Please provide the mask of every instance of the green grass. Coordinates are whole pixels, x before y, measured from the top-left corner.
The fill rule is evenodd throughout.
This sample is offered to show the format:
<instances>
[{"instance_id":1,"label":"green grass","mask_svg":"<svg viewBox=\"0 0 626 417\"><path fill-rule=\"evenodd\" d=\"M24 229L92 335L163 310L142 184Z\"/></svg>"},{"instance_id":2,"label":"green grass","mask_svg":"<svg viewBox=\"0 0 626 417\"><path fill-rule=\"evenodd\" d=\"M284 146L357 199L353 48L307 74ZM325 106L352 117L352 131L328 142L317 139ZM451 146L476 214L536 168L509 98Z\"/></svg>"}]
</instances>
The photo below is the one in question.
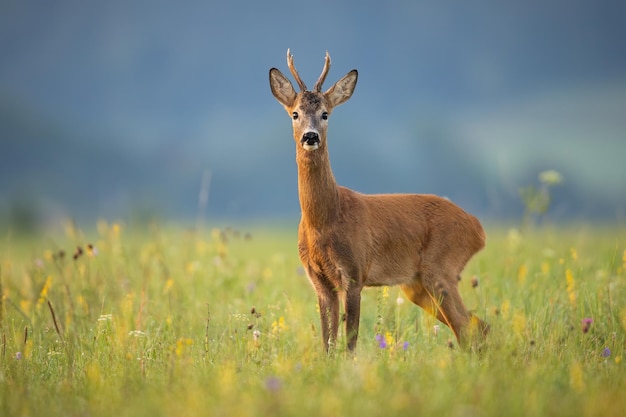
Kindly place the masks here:
<instances>
[{"instance_id":1,"label":"green grass","mask_svg":"<svg viewBox=\"0 0 626 417\"><path fill-rule=\"evenodd\" d=\"M250 235L232 230L213 230L201 235L182 229L153 226L142 233L133 233L122 226L100 222L95 232L85 234L70 227L62 234L33 239L6 235L0 246L0 416L35 416L288 415L299 416L342 415L561 416L576 415L623 416L626 409L626 234L617 228L578 227L538 229L520 233L500 227L488 229L488 247L469 263L460 286L466 305L493 326L486 348L476 354L449 347L454 335L442 324L435 335L437 321L404 299L398 288L367 289L363 293L361 331L355 358L340 350L330 358L323 352L315 296L297 261L295 230L253 230ZM584 318L594 319L585 333L582 328ZM385 337L388 347L381 348L375 336ZM479 286L470 285L475 276Z\"/></svg>"}]
</instances>

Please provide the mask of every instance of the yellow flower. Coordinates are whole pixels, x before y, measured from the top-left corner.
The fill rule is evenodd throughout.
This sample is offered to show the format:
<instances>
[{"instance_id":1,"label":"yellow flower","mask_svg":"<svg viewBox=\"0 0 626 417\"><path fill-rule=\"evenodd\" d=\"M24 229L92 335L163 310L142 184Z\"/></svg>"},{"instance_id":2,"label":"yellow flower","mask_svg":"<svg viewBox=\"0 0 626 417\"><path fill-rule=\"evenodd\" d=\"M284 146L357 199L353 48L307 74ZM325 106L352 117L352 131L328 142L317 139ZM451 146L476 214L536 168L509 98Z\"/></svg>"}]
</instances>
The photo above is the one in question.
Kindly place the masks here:
<instances>
[{"instance_id":1,"label":"yellow flower","mask_svg":"<svg viewBox=\"0 0 626 417\"><path fill-rule=\"evenodd\" d=\"M570 248L570 251L571 257L573 261L577 261L578 259L578 254L576 249L574 248Z\"/></svg>"},{"instance_id":2,"label":"yellow flower","mask_svg":"<svg viewBox=\"0 0 626 417\"><path fill-rule=\"evenodd\" d=\"M576 306L576 300L575 283L573 275L570 269L569 268L565 270L567 286L567 291L570 303L574 306Z\"/></svg>"},{"instance_id":3,"label":"yellow flower","mask_svg":"<svg viewBox=\"0 0 626 417\"><path fill-rule=\"evenodd\" d=\"M272 325L272 333L276 335L277 334L288 329L288 326L285 324L285 320L283 316L280 316L278 320L273 322Z\"/></svg>"},{"instance_id":4,"label":"yellow flower","mask_svg":"<svg viewBox=\"0 0 626 417\"><path fill-rule=\"evenodd\" d=\"M173 279L169 278L166 282L163 290L163 294L167 294L171 289L173 287L174 281Z\"/></svg>"},{"instance_id":5,"label":"yellow flower","mask_svg":"<svg viewBox=\"0 0 626 417\"><path fill-rule=\"evenodd\" d=\"M190 275L192 275L201 268L199 262L194 260L195 261L190 261L186 263L185 268L185 272Z\"/></svg>"},{"instance_id":6,"label":"yellow flower","mask_svg":"<svg viewBox=\"0 0 626 417\"><path fill-rule=\"evenodd\" d=\"M519 284L523 284L525 282L528 271L527 265L523 264L519 267L518 274L518 280Z\"/></svg>"},{"instance_id":7,"label":"yellow flower","mask_svg":"<svg viewBox=\"0 0 626 417\"><path fill-rule=\"evenodd\" d=\"M118 223L114 223L111 227L111 234L112 238L117 239L121 238L120 237L122 228L120 224Z\"/></svg>"},{"instance_id":8,"label":"yellow flower","mask_svg":"<svg viewBox=\"0 0 626 417\"><path fill-rule=\"evenodd\" d=\"M193 341L192 339L184 338L179 338L176 343L175 349L175 353L178 357L182 356L185 351L188 347L193 345Z\"/></svg>"},{"instance_id":9,"label":"yellow flower","mask_svg":"<svg viewBox=\"0 0 626 417\"><path fill-rule=\"evenodd\" d=\"M37 302L37 309L40 309L41 307L46 301L52 282L52 277L48 276L41 290L38 301Z\"/></svg>"},{"instance_id":10,"label":"yellow flower","mask_svg":"<svg viewBox=\"0 0 626 417\"><path fill-rule=\"evenodd\" d=\"M385 334L385 340L390 350L393 350L394 346L394 338L391 332L387 331Z\"/></svg>"},{"instance_id":11,"label":"yellow flower","mask_svg":"<svg viewBox=\"0 0 626 417\"><path fill-rule=\"evenodd\" d=\"M383 299L387 299L389 296L389 288L388 286L384 286L382 289L382 295Z\"/></svg>"}]
</instances>

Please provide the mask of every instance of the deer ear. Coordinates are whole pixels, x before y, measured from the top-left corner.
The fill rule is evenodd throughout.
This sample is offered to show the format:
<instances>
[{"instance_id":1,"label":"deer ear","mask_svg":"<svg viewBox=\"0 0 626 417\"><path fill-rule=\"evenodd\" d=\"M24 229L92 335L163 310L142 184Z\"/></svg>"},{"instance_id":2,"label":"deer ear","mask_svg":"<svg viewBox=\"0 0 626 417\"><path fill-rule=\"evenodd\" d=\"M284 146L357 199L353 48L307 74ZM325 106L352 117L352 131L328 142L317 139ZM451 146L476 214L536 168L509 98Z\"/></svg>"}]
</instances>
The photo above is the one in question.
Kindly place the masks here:
<instances>
[{"instance_id":1,"label":"deer ear","mask_svg":"<svg viewBox=\"0 0 626 417\"><path fill-rule=\"evenodd\" d=\"M272 68L269 72L269 77L270 85L272 93L277 100L285 107L291 107L293 104L297 95L290 81L276 68Z\"/></svg>"},{"instance_id":2,"label":"deer ear","mask_svg":"<svg viewBox=\"0 0 626 417\"><path fill-rule=\"evenodd\" d=\"M338 106L348 100L352 96L357 82L358 74L357 70L353 70L338 81L324 93L324 95L330 103L332 107Z\"/></svg>"}]
</instances>

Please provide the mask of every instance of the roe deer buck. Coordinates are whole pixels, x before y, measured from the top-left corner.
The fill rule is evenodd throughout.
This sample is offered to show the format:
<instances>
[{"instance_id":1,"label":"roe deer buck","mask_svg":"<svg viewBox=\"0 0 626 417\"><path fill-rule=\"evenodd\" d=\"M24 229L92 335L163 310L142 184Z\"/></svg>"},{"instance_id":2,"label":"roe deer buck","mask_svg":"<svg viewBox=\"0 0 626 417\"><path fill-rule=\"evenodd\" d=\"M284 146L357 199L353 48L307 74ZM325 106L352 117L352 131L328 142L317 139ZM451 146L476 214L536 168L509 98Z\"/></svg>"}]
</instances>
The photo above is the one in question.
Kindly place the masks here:
<instances>
[{"instance_id":1,"label":"roe deer buck","mask_svg":"<svg viewBox=\"0 0 626 417\"><path fill-rule=\"evenodd\" d=\"M483 336L488 332L488 325L467 311L457 290L457 281L468 260L485 245L485 233L477 219L446 199L433 195L399 194L365 195L337 185L330 166L327 142L328 119L334 108L350 99L357 81L357 70L352 70L323 93L322 87L330 66L330 56L326 53L324 69L310 92L294 67L292 54L287 50L287 64L301 91L297 93L288 79L276 67L269 70L271 92L291 116L296 147L299 198L302 214L298 236L299 256L318 297L324 346L327 351L334 346L337 337L339 316L339 294L343 295L348 351L354 351L357 342L360 313L361 290L366 286L399 285L409 299L435 316L452 329L460 345L467 346L472 335Z\"/></svg>"}]
</instances>

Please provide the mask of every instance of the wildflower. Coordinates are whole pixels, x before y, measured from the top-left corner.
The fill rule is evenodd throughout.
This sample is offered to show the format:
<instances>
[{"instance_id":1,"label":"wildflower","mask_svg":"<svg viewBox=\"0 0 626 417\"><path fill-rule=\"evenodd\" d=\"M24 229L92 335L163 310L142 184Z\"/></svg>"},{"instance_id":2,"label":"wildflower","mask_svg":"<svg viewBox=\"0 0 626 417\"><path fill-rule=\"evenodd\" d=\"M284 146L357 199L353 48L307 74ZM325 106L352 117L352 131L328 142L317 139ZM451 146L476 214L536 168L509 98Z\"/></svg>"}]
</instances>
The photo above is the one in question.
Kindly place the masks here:
<instances>
[{"instance_id":1,"label":"wildflower","mask_svg":"<svg viewBox=\"0 0 626 417\"><path fill-rule=\"evenodd\" d=\"M268 391L272 392L276 392L280 390L282 385L281 381L278 377L273 376L269 377L265 380L265 387Z\"/></svg>"},{"instance_id":2,"label":"wildflower","mask_svg":"<svg viewBox=\"0 0 626 417\"><path fill-rule=\"evenodd\" d=\"M409 342L407 341L405 341L402 346L402 349L405 351L407 351L409 346Z\"/></svg>"},{"instance_id":3,"label":"wildflower","mask_svg":"<svg viewBox=\"0 0 626 417\"><path fill-rule=\"evenodd\" d=\"M571 270L569 268L565 270L567 285L567 291L570 302L573 306L575 306L576 300L575 281Z\"/></svg>"},{"instance_id":4,"label":"wildflower","mask_svg":"<svg viewBox=\"0 0 626 417\"><path fill-rule=\"evenodd\" d=\"M376 334L375 338L378 343L380 348L383 349L384 349L387 347L387 343L384 336L381 334Z\"/></svg>"},{"instance_id":5,"label":"wildflower","mask_svg":"<svg viewBox=\"0 0 626 417\"><path fill-rule=\"evenodd\" d=\"M384 286L382 289L382 295L383 299L387 299L389 296L389 288L388 286Z\"/></svg>"},{"instance_id":6,"label":"wildflower","mask_svg":"<svg viewBox=\"0 0 626 417\"><path fill-rule=\"evenodd\" d=\"M117 239L120 237L121 231L121 225L118 223L114 223L111 228L112 236L113 238Z\"/></svg>"},{"instance_id":7,"label":"wildflower","mask_svg":"<svg viewBox=\"0 0 626 417\"><path fill-rule=\"evenodd\" d=\"M385 333L385 341L387 346L391 346L392 350L393 349L395 342L392 334L389 331Z\"/></svg>"},{"instance_id":8,"label":"wildflower","mask_svg":"<svg viewBox=\"0 0 626 417\"><path fill-rule=\"evenodd\" d=\"M41 308L45 302L48 296L49 291L52 283L52 276L48 275L50 276L47 276L46 280L41 290L37 303L37 308Z\"/></svg>"},{"instance_id":9,"label":"wildflower","mask_svg":"<svg viewBox=\"0 0 626 417\"><path fill-rule=\"evenodd\" d=\"M433 328L433 332L435 336L437 336L439 331L440 326L438 325L434 325Z\"/></svg>"},{"instance_id":10,"label":"wildflower","mask_svg":"<svg viewBox=\"0 0 626 417\"><path fill-rule=\"evenodd\" d=\"M289 327L285 324L285 320L283 316L280 316L278 320L273 322L272 323L272 332L273 334L277 334L282 332L287 329Z\"/></svg>"},{"instance_id":11,"label":"wildflower","mask_svg":"<svg viewBox=\"0 0 626 417\"><path fill-rule=\"evenodd\" d=\"M399 296L396 300L397 305L402 305L404 302L404 298L403 298Z\"/></svg>"},{"instance_id":12,"label":"wildflower","mask_svg":"<svg viewBox=\"0 0 626 417\"><path fill-rule=\"evenodd\" d=\"M17 353L16 351L15 358L17 360L21 360L22 358L22 354L19 350Z\"/></svg>"},{"instance_id":13,"label":"wildflower","mask_svg":"<svg viewBox=\"0 0 626 417\"><path fill-rule=\"evenodd\" d=\"M610 357L611 354L611 350L607 347L605 347L602 351L602 357L606 358Z\"/></svg>"},{"instance_id":14,"label":"wildflower","mask_svg":"<svg viewBox=\"0 0 626 417\"><path fill-rule=\"evenodd\" d=\"M98 322L111 321L113 317L112 314L101 314L97 320Z\"/></svg>"},{"instance_id":15,"label":"wildflower","mask_svg":"<svg viewBox=\"0 0 626 417\"><path fill-rule=\"evenodd\" d=\"M179 338L176 342L175 349L174 349L176 356L180 357L184 354L188 347L193 345L193 340L191 339L183 338Z\"/></svg>"},{"instance_id":16,"label":"wildflower","mask_svg":"<svg viewBox=\"0 0 626 417\"><path fill-rule=\"evenodd\" d=\"M522 284L525 282L528 272L528 268L525 264L521 264L518 270L518 281L521 285Z\"/></svg>"},{"instance_id":17,"label":"wildflower","mask_svg":"<svg viewBox=\"0 0 626 417\"><path fill-rule=\"evenodd\" d=\"M174 280L171 278L169 278L165 283L164 289L163 290L163 294L167 294L170 291L174 284Z\"/></svg>"},{"instance_id":18,"label":"wildflower","mask_svg":"<svg viewBox=\"0 0 626 417\"><path fill-rule=\"evenodd\" d=\"M87 253L88 255L93 257L97 256L99 252L97 248L93 245L92 244L88 244L87 247Z\"/></svg>"},{"instance_id":19,"label":"wildflower","mask_svg":"<svg viewBox=\"0 0 626 417\"><path fill-rule=\"evenodd\" d=\"M258 342L261 336L261 332L258 330L254 330L253 333L253 338L255 342Z\"/></svg>"},{"instance_id":20,"label":"wildflower","mask_svg":"<svg viewBox=\"0 0 626 417\"><path fill-rule=\"evenodd\" d=\"M587 333L589 330L592 323L593 323L593 319L591 318L583 318L582 323L582 329L583 333Z\"/></svg>"}]
</instances>

